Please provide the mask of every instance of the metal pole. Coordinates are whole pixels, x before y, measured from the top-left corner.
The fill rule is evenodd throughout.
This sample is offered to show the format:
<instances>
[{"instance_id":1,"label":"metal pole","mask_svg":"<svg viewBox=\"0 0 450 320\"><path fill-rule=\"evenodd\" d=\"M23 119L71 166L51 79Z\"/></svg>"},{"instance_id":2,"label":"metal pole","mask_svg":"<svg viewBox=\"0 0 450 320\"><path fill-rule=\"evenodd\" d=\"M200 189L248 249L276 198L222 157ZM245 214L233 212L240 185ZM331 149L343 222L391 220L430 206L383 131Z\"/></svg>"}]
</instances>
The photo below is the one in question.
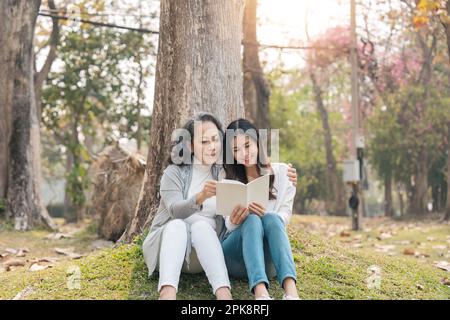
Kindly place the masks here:
<instances>
[{"instance_id":1,"label":"metal pole","mask_svg":"<svg viewBox=\"0 0 450 320\"><path fill-rule=\"evenodd\" d=\"M351 94L352 98L351 100L352 122L352 138L353 140L351 153L354 160L358 159L357 152L359 126L358 97L358 82L357 49L356 26L356 7L355 0L351 0ZM354 231L361 230L361 211L357 204L356 208L352 208L352 226ZM352 184L352 197L356 197L358 200L360 182L358 181Z\"/></svg>"}]
</instances>

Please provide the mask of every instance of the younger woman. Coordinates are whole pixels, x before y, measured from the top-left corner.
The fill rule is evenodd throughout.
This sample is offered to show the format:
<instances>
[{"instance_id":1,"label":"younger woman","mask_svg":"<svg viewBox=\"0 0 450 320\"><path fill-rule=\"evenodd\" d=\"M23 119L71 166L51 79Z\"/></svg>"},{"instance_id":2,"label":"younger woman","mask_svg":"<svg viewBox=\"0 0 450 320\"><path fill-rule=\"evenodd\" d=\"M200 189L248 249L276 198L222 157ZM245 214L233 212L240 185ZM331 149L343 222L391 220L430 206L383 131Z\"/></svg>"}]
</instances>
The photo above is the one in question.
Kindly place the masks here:
<instances>
[{"instance_id":1,"label":"younger woman","mask_svg":"<svg viewBox=\"0 0 450 320\"><path fill-rule=\"evenodd\" d=\"M229 234L222 243L226 264L230 275L236 277L248 277L250 289L254 294L256 299L271 299L268 294L269 280L275 270L278 281L285 291L283 299L292 300L298 300L298 294L296 288L296 270L290 245L285 226L289 223L292 213L293 202L296 190L294 186L287 176L288 165L281 163L270 165L264 152L260 152L260 138L256 127L243 118L233 122L227 127L225 140L224 166L227 179L232 179L247 183L265 174L271 174L269 195L269 203L266 209L261 203L253 203L244 211L235 211L226 220L226 224ZM227 163L227 155L233 155L232 163Z\"/></svg>"}]
</instances>

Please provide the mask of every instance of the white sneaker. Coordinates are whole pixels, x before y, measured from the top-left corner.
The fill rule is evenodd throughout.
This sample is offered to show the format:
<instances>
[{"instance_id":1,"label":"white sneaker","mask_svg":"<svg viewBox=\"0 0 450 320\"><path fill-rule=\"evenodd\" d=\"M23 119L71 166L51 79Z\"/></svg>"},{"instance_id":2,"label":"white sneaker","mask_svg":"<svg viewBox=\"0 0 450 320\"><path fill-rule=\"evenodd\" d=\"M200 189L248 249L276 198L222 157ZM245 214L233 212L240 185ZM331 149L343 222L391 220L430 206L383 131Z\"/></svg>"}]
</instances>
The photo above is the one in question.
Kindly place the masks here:
<instances>
[{"instance_id":1,"label":"white sneaker","mask_svg":"<svg viewBox=\"0 0 450 320\"><path fill-rule=\"evenodd\" d=\"M289 295L284 294L282 300L302 300L298 297L294 297Z\"/></svg>"},{"instance_id":2,"label":"white sneaker","mask_svg":"<svg viewBox=\"0 0 450 320\"><path fill-rule=\"evenodd\" d=\"M266 296L265 295L255 298L255 300L275 300L269 296Z\"/></svg>"}]
</instances>

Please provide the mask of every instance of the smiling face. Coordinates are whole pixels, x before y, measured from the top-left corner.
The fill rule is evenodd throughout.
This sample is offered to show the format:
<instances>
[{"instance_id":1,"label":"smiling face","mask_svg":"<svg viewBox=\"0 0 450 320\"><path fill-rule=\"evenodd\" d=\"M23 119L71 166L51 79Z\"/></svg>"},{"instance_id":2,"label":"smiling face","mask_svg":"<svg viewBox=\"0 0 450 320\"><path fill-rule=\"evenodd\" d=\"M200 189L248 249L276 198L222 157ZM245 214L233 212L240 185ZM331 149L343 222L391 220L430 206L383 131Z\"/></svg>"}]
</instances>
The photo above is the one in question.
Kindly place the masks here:
<instances>
[{"instance_id":1,"label":"smiling face","mask_svg":"<svg viewBox=\"0 0 450 320\"><path fill-rule=\"evenodd\" d=\"M211 122L208 121L204 122L196 122L194 126L194 130L193 149L195 159L194 160L197 165L200 161L204 165L211 165L217 162L220 154L221 148L221 140L220 133L216 125Z\"/></svg>"},{"instance_id":2,"label":"smiling face","mask_svg":"<svg viewBox=\"0 0 450 320\"><path fill-rule=\"evenodd\" d=\"M258 147L256 141L247 135L245 134L238 134L234 139L232 148L234 157L237 163L244 165L245 167L249 167L257 164L258 154Z\"/></svg>"}]
</instances>

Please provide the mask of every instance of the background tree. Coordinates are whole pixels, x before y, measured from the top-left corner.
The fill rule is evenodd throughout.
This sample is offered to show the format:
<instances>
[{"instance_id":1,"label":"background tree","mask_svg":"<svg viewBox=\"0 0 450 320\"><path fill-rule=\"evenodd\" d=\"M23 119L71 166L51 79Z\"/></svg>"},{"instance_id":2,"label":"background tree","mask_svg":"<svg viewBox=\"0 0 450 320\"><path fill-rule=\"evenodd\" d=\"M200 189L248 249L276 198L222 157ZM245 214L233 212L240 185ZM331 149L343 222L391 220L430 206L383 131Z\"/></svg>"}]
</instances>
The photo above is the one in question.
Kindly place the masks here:
<instances>
[{"instance_id":1,"label":"background tree","mask_svg":"<svg viewBox=\"0 0 450 320\"><path fill-rule=\"evenodd\" d=\"M147 63L145 67L141 56L149 56L153 51L153 43L141 33L130 31L102 28L86 24L75 27L64 26L61 32L61 44L58 51L57 58L62 67L50 73L48 82L43 91L43 121L47 135L46 149L50 152L56 148L64 152L65 170L66 185L65 200L65 210L69 218L78 220L82 219L87 200L85 195L89 185L88 169L93 156L113 141L122 137L138 139L140 132L149 129L149 117L140 117L144 104L143 87L153 67ZM93 4L97 10L105 10L101 1ZM87 8L82 6L79 10L84 13ZM127 68L121 67L126 64Z\"/></svg>"},{"instance_id":2,"label":"background tree","mask_svg":"<svg viewBox=\"0 0 450 320\"><path fill-rule=\"evenodd\" d=\"M44 223L48 226L55 227L41 203L40 199L36 174L38 166L33 162L36 151L34 143L32 126L39 127L34 89L34 76L33 67L34 63L33 44L35 25L41 1L33 1L3 1L0 5L0 41L1 47L0 55L1 59L0 86L1 107L5 117L1 125L2 154L8 147L4 164L9 175L7 181L2 173L2 193L7 192L7 215L13 219L16 230L28 230L38 223Z\"/></svg>"},{"instance_id":3,"label":"background tree","mask_svg":"<svg viewBox=\"0 0 450 320\"><path fill-rule=\"evenodd\" d=\"M244 104L246 112L246 118L255 123L258 128L270 128L269 117L269 104L270 88L265 78L259 57L259 46L257 38L257 14L258 0L246 0L243 21L243 75L244 79L243 84Z\"/></svg>"},{"instance_id":4,"label":"background tree","mask_svg":"<svg viewBox=\"0 0 450 320\"><path fill-rule=\"evenodd\" d=\"M187 118L200 111L208 111L214 113L225 125L231 120L245 115L242 96L241 42L242 38L242 20L244 5L243 0L234 0L218 2L162 0L160 10L160 33L157 59L155 95L146 172L135 215L122 237L123 241L131 241L134 235L141 233L151 222L159 201L159 182L169 154L170 141L173 130L179 127Z\"/></svg>"},{"instance_id":5,"label":"background tree","mask_svg":"<svg viewBox=\"0 0 450 320\"><path fill-rule=\"evenodd\" d=\"M329 117L327 107L324 101L325 89L327 87L328 77L336 68L340 59L348 57L350 41L349 29L338 27L327 30L325 34L312 41L310 46L316 49L308 52L307 61L308 66L307 71L311 81L317 109L320 115L322 122L322 130L325 148L327 172L326 178L327 194L327 199L326 204L327 210L330 214L341 215L346 215L346 206L344 198L344 188L342 180L338 173L337 163L336 158L333 152L332 140L332 134L329 122Z\"/></svg>"}]
</instances>

